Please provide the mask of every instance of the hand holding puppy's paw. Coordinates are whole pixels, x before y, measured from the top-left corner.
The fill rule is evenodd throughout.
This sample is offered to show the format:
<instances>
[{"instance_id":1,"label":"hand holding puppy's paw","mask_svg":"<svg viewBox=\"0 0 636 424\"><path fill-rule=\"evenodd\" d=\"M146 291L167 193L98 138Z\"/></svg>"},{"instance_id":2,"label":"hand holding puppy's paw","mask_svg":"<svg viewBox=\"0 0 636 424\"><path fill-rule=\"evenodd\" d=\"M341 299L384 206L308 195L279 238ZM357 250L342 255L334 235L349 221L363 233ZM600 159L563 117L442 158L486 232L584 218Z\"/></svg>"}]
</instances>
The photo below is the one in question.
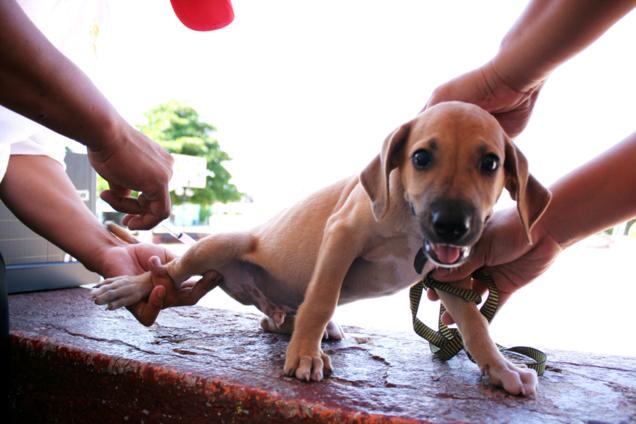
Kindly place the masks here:
<instances>
[{"instance_id":1,"label":"hand holding puppy's paw","mask_svg":"<svg viewBox=\"0 0 636 424\"><path fill-rule=\"evenodd\" d=\"M109 310L132 305L147 298L155 286L162 286L171 290L163 295L171 294L175 291L173 282L168 274L165 266L157 256L152 256L148 259L147 266L148 272L137 275L124 275L106 279L95 286L91 292L91 296L95 303L99 305L108 305Z\"/></svg>"},{"instance_id":2,"label":"hand holding puppy's paw","mask_svg":"<svg viewBox=\"0 0 636 424\"><path fill-rule=\"evenodd\" d=\"M483 373L488 376L490 382L494 385L502 387L509 393L514 395L531 396L535 396L538 386L538 378L535 371L522 365L517 365L505 359L502 362L496 365L484 367Z\"/></svg>"},{"instance_id":3,"label":"hand holding puppy's paw","mask_svg":"<svg viewBox=\"0 0 636 424\"><path fill-rule=\"evenodd\" d=\"M294 377L302 381L321 381L325 375L330 375L332 370L331 362L329 356L324 353L319 347L307 347L300 343L294 343L292 340L287 350L286 359L284 367L284 373L285 375Z\"/></svg>"}]
</instances>

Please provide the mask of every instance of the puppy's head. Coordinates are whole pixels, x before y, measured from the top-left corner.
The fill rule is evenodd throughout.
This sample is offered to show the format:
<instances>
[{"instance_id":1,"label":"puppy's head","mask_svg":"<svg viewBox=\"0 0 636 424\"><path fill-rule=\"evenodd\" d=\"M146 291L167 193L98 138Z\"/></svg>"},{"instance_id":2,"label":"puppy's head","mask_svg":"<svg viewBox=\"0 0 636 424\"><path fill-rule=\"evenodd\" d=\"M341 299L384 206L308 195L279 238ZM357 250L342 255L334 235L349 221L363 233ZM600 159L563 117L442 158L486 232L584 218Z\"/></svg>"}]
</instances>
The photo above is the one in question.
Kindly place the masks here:
<instances>
[{"instance_id":1,"label":"puppy's head","mask_svg":"<svg viewBox=\"0 0 636 424\"><path fill-rule=\"evenodd\" d=\"M493 116L477 106L460 102L447 102L436 105L400 127L386 138L381 152L360 175L361 182L370 198L376 220L382 220L390 207L389 176L393 170L399 170L399 180L404 192L404 200L417 222L425 252L437 266L452 267L461 265L468 258L471 248L481 236L486 222L492 213L492 209L504 187L517 202L517 209L530 243L530 231L549 203L550 193L529 174L526 159L510 140Z\"/></svg>"}]
</instances>

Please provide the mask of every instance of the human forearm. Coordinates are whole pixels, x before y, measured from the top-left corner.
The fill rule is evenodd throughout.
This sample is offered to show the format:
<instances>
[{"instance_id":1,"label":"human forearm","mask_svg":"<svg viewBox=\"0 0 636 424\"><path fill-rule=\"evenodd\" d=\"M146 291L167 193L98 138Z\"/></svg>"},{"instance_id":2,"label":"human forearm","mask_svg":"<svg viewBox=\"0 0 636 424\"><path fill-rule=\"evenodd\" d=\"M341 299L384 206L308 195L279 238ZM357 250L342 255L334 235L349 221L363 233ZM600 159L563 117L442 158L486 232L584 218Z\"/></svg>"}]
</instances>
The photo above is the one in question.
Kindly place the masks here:
<instances>
[{"instance_id":1,"label":"human forearm","mask_svg":"<svg viewBox=\"0 0 636 424\"><path fill-rule=\"evenodd\" d=\"M60 164L47 156L13 155L10 160L6 175L0 184L0 197L20 220L36 232L52 242L84 264L88 268L101 274L104 274L103 263L106 251L110 248L121 244L103 228L97 219L82 202Z\"/></svg>"},{"instance_id":2,"label":"human forearm","mask_svg":"<svg viewBox=\"0 0 636 424\"><path fill-rule=\"evenodd\" d=\"M0 103L64 135L79 141L88 147L89 160L97 172L108 181L111 190L101 196L117 210L128 213L125 222L132 229L149 229L170 215L168 184L172 174L172 157L158 145L128 124L115 110L84 73L55 48L33 24L14 0L0 1ZM131 198L132 189L141 193L138 198Z\"/></svg>"},{"instance_id":3,"label":"human forearm","mask_svg":"<svg viewBox=\"0 0 636 424\"><path fill-rule=\"evenodd\" d=\"M603 154L565 176L551 187L553 196L552 201L541 220L538 231L547 231L562 247L566 247L585 237L636 216L636 168L634 164L636 156L636 132Z\"/></svg>"},{"instance_id":4,"label":"human forearm","mask_svg":"<svg viewBox=\"0 0 636 424\"><path fill-rule=\"evenodd\" d=\"M132 130L83 72L54 47L29 19L14 0L0 1L0 65L0 103L11 109L60 133L83 143L93 150L99 150L107 144L125 138L119 134Z\"/></svg>"},{"instance_id":5,"label":"human forearm","mask_svg":"<svg viewBox=\"0 0 636 424\"><path fill-rule=\"evenodd\" d=\"M533 0L505 37L499 52L492 62L495 72L513 89L524 92L532 89L541 84L556 67L582 50L598 38L614 23L636 6L636 0L614 0L610 1L588 0Z\"/></svg>"}]
</instances>

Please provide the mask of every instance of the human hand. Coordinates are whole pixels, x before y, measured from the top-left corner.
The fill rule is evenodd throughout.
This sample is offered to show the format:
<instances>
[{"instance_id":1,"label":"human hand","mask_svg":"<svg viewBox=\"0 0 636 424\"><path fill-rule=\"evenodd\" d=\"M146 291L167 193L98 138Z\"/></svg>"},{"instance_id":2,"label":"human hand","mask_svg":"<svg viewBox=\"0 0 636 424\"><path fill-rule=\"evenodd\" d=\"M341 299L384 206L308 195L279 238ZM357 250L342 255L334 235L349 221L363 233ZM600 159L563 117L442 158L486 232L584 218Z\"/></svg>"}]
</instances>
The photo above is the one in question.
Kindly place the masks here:
<instances>
[{"instance_id":1,"label":"human hand","mask_svg":"<svg viewBox=\"0 0 636 424\"><path fill-rule=\"evenodd\" d=\"M161 246L140 243L111 247L103 254L104 260L101 273L105 278L126 275L137 275L151 270L153 288L149 295L144 299L127 308L141 324L148 326L153 324L161 309L174 306L192 305L198 302L201 297L218 285L221 281L220 275L214 271L209 271L199 280L189 280L183 283L177 288L165 271L164 264L175 258L173 254Z\"/></svg>"},{"instance_id":2,"label":"human hand","mask_svg":"<svg viewBox=\"0 0 636 424\"><path fill-rule=\"evenodd\" d=\"M112 206L116 210L127 213L122 222L131 229L150 229L169 216L170 212L170 200L168 188L168 184L171 177L173 160L171 156L157 144L138 131L126 125L125 129L121 131L121 135L115 137L98 150L88 149L88 156L92 165L98 173L108 181L110 189L101 193L101 198ZM140 192L138 197L133 199L130 195L133 189Z\"/></svg>"},{"instance_id":3,"label":"human hand","mask_svg":"<svg viewBox=\"0 0 636 424\"><path fill-rule=\"evenodd\" d=\"M547 270L558 255L562 251L562 247L541 227L539 220L533 229L533 245L527 242L525 231L519 219L515 208L509 208L495 213L490 220L479 242L475 245L468 261L460 267L453 269L438 269L433 272L432 277L437 280L445 282L461 281L464 286L472 273L481 268L491 275L499 291L500 306L504 304L514 292L530 282ZM476 280L472 280L473 288L482 294L486 291L486 285ZM427 295L430 300L438 300L434 290L428 290ZM443 323L451 324L454 320L446 313L443 317Z\"/></svg>"},{"instance_id":4,"label":"human hand","mask_svg":"<svg viewBox=\"0 0 636 424\"><path fill-rule=\"evenodd\" d=\"M456 100L476 104L493 115L499 122L502 127L510 137L514 137L521 133L527 124L543 83L539 83L526 90L520 91L510 86L499 74L491 62L481 67L460 76L438 87L430 97L424 109L444 101Z\"/></svg>"}]
</instances>

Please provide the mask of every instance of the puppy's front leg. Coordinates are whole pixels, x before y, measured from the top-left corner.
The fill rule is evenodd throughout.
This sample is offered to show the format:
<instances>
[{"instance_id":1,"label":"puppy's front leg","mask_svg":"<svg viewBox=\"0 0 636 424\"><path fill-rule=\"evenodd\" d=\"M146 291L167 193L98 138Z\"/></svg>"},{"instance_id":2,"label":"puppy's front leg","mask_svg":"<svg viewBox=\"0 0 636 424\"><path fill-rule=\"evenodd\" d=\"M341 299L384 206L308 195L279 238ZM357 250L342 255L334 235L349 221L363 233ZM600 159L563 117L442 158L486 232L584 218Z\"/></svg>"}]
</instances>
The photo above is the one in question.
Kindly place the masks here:
<instances>
[{"instance_id":1,"label":"puppy's front leg","mask_svg":"<svg viewBox=\"0 0 636 424\"><path fill-rule=\"evenodd\" d=\"M347 217L340 219L332 217L326 227L313 274L306 291L304 300L298 311L291 340L287 350L284 373L306 381L320 381L323 377L323 369L329 372L332 367L328 356L322 352L320 345L325 328L332 316L339 299L341 287L346 274L357 255L364 240L363 231L356 231L354 225L349 225Z\"/></svg>"},{"instance_id":2,"label":"puppy's front leg","mask_svg":"<svg viewBox=\"0 0 636 424\"><path fill-rule=\"evenodd\" d=\"M538 383L537 375L535 371L512 363L501 354L489 334L487 320L483 317L474 303L467 302L460 298L439 290L437 293L447 309L457 323L466 348L481 369L482 373L487 375L493 384L502 387L511 394L528 396L535 394Z\"/></svg>"}]
</instances>

